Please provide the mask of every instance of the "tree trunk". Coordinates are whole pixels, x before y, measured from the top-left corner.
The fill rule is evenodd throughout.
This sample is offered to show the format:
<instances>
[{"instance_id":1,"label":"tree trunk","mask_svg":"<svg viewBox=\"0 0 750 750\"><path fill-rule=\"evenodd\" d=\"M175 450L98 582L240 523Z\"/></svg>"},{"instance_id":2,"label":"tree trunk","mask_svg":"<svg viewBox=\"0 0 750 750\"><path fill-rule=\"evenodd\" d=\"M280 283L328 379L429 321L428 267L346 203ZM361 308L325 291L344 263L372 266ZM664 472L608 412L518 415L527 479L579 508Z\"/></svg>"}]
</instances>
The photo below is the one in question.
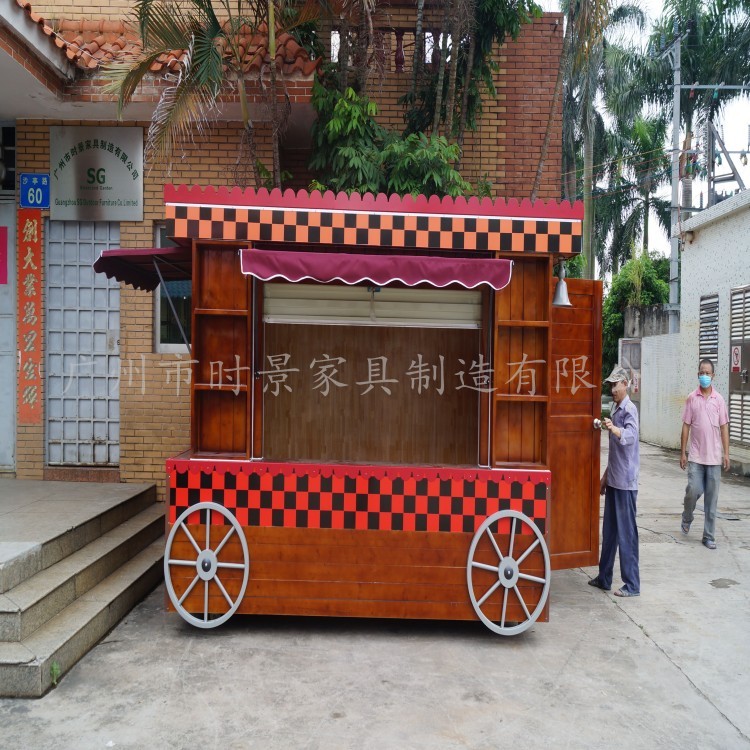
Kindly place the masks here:
<instances>
[{"instance_id":1,"label":"tree trunk","mask_svg":"<svg viewBox=\"0 0 750 750\"><path fill-rule=\"evenodd\" d=\"M467 123L469 91L472 78L473 68L473 62L475 53L476 43L475 33L471 30L470 35L469 48L467 57L466 72L463 85L463 89L460 121L458 135L458 145L462 152L463 149L464 137ZM460 153L458 162L456 168L459 168L462 154Z\"/></svg>"},{"instance_id":2,"label":"tree trunk","mask_svg":"<svg viewBox=\"0 0 750 750\"><path fill-rule=\"evenodd\" d=\"M643 247L648 253L649 245L649 217L651 205L649 194L646 194L644 204L643 234Z\"/></svg>"},{"instance_id":3,"label":"tree trunk","mask_svg":"<svg viewBox=\"0 0 750 750\"><path fill-rule=\"evenodd\" d=\"M338 60L339 68L339 89L341 93L344 93L348 85L349 49L348 41L349 33L349 26L346 19L342 18L341 26L339 31L340 39Z\"/></svg>"},{"instance_id":4,"label":"tree trunk","mask_svg":"<svg viewBox=\"0 0 750 750\"><path fill-rule=\"evenodd\" d=\"M413 99L416 99L416 93L417 83L419 79L424 62L424 37L423 26L424 8L425 0L418 0L417 5L417 11L415 37L414 57L413 62L411 88L410 92Z\"/></svg>"},{"instance_id":5,"label":"tree trunk","mask_svg":"<svg viewBox=\"0 0 750 750\"><path fill-rule=\"evenodd\" d=\"M452 136L454 113L455 97L458 63L460 29L461 25L458 12L452 13L452 21L450 27L451 44L450 63L448 86L446 101L445 135L449 140Z\"/></svg>"},{"instance_id":6,"label":"tree trunk","mask_svg":"<svg viewBox=\"0 0 750 750\"><path fill-rule=\"evenodd\" d=\"M241 114L243 125L243 133L234 171L235 184L243 188L247 187L248 180L247 178L248 172L244 151L247 151L247 158L250 162L251 168L256 189L260 187L260 177L254 140L254 128L250 117L244 78L241 71L237 75L237 84L241 107Z\"/></svg>"},{"instance_id":7,"label":"tree trunk","mask_svg":"<svg viewBox=\"0 0 750 750\"><path fill-rule=\"evenodd\" d=\"M450 24L452 5L451 0L446 0L447 3L442 26L442 32L441 53L439 63L438 75L436 87L435 108L433 119L432 131L433 135L438 135L441 115L443 96L443 88L445 76L445 70L447 54L447 39L448 35L447 31Z\"/></svg>"},{"instance_id":8,"label":"tree trunk","mask_svg":"<svg viewBox=\"0 0 750 750\"><path fill-rule=\"evenodd\" d=\"M530 196L532 203L536 200L539 190L551 139L553 124L561 96L565 62L568 56L572 38L574 3L570 2L567 21L554 91L544 137L539 157L537 169Z\"/></svg>"},{"instance_id":9,"label":"tree trunk","mask_svg":"<svg viewBox=\"0 0 750 750\"><path fill-rule=\"evenodd\" d=\"M270 61L270 103L272 126L272 162L273 183L274 187L281 189L281 172L279 138L281 126L278 109L277 90L276 51L277 51L275 21L275 9L272 0L268 0L268 45Z\"/></svg>"},{"instance_id":10,"label":"tree trunk","mask_svg":"<svg viewBox=\"0 0 750 750\"><path fill-rule=\"evenodd\" d=\"M584 278L591 279L595 278L594 273L593 230L594 209L592 193L593 189L593 146L594 136L591 126L589 112L584 112L584 130L583 134L584 146L583 189L584 215L582 231L582 252L584 256L586 267L584 273ZM592 101L585 106L588 111L593 105Z\"/></svg>"}]
</instances>

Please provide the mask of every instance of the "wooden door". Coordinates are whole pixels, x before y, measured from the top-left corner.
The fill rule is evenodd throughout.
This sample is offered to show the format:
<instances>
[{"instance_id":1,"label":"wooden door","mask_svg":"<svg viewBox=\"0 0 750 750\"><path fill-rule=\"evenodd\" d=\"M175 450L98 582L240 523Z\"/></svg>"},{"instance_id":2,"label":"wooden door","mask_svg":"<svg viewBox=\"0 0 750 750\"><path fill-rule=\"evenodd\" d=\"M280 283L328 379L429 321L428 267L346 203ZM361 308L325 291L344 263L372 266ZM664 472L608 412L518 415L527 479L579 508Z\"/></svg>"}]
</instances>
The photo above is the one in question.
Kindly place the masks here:
<instances>
[{"instance_id":1,"label":"wooden door","mask_svg":"<svg viewBox=\"0 0 750 750\"><path fill-rule=\"evenodd\" d=\"M602 284L598 281L572 279L566 281L572 308L551 307L550 322L551 347L550 392L548 426L548 459L552 475L550 511L550 549L553 570L596 564L598 560L599 532L600 430L593 430L593 421L601 413L601 368Z\"/></svg>"}]
</instances>

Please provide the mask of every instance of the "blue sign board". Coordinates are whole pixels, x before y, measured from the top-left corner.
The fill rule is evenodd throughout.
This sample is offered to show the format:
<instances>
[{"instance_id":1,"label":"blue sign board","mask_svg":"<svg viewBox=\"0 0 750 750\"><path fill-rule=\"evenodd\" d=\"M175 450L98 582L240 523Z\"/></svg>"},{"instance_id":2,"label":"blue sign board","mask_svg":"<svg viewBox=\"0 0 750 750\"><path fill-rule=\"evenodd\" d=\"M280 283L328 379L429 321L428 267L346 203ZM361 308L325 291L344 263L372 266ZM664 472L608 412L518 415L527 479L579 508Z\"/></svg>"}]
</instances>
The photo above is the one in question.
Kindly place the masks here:
<instances>
[{"instance_id":1,"label":"blue sign board","mask_svg":"<svg viewBox=\"0 0 750 750\"><path fill-rule=\"evenodd\" d=\"M20 173L20 208L36 208L45 209L50 207L50 177L49 173Z\"/></svg>"}]
</instances>

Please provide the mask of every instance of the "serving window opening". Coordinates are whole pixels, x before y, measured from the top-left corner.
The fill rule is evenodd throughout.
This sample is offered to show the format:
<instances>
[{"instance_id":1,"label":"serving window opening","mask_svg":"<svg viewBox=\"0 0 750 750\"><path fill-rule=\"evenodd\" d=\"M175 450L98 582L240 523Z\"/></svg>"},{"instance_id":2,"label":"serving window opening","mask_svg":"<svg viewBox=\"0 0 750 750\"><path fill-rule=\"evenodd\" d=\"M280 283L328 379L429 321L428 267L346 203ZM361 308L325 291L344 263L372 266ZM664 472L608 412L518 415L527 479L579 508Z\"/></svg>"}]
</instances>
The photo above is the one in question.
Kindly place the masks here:
<instances>
[{"instance_id":1,"label":"serving window opening","mask_svg":"<svg viewBox=\"0 0 750 750\"><path fill-rule=\"evenodd\" d=\"M256 377L262 377L262 456L265 460L471 466L478 465L481 399L487 400L492 381L482 314L490 296L487 292L461 288L415 288L396 284L383 287L367 284L253 282L262 305Z\"/></svg>"}]
</instances>

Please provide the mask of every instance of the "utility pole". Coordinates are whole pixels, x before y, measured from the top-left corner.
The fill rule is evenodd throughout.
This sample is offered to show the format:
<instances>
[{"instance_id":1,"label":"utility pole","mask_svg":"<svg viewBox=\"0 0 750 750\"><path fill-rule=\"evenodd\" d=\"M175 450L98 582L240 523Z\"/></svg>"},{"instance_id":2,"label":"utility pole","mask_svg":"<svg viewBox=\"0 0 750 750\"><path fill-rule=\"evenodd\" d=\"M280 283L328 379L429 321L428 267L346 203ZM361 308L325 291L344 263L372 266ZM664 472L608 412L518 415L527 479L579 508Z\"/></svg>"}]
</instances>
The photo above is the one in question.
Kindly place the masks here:
<instances>
[{"instance_id":1,"label":"utility pole","mask_svg":"<svg viewBox=\"0 0 750 750\"><path fill-rule=\"evenodd\" d=\"M679 194L680 129L681 63L681 39L677 22L675 20L674 34L675 38L668 51L671 58L673 70L673 123L672 146L672 165L671 174L672 186L671 209L670 256L669 305L668 309L669 321L669 333L679 332L679 245L680 241L677 235L679 220L680 201Z\"/></svg>"}]
</instances>

